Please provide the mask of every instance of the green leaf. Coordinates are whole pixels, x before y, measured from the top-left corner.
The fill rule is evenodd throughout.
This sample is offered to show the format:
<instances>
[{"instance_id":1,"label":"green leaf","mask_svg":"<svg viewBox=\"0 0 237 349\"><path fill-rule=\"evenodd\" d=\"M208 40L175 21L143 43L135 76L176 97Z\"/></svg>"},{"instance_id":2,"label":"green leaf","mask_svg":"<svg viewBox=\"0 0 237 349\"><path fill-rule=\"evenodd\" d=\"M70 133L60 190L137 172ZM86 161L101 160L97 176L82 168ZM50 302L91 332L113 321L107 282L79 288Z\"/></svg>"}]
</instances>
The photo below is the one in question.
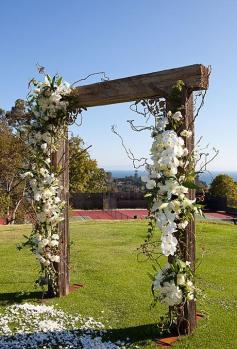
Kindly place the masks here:
<instances>
[{"instance_id":1,"label":"green leaf","mask_svg":"<svg viewBox=\"0 0 237 349\"><path fill-rule=\"evenodd\" d=\"M51 86L54 87L55 82L55 78L57 77L54 76L51 82Z\"/></svg>"},{"instance_id":2,"label":"green leaf","mask_svg":"<svg viewBox=\"0 0 237 349\"><path fill-rule=\"evenodd\" d=\"M46 75L49 82L51 83L52 81L52 77L51 79L50 75L46 74L48 75Z\"/></svg>"},{"instance_id":3,"label":"green leaf","mask_svg":"<svg viewBox=\"0 0 237 349\"><path fill-rule=\"evenodd\" d=\"M60 86L63 80L63 78L61 76L57 81L57 86Z\"/></svg>"},{"instance_id":4,"label":"green leaf","mask_svg":"<svg viewBox=\"0 0 237 349\"><path fill-rule=\"evenodd\" d=\"M151 197L153 195L151 193L147 193L143 196L146 197Z\"/></svg>"},{"instance_id":5,"label":"green leaf","mask_svg":"<svg viewBox=\"0 0 237 349\"><path fill-rule=\"evenodd\" d=\"M195 182L191 182L187 181L188 182L184 182L183 185L184 186L187 188L192 189L199 189L199 186L194 183Z\"/></svg>"}]
</instances>

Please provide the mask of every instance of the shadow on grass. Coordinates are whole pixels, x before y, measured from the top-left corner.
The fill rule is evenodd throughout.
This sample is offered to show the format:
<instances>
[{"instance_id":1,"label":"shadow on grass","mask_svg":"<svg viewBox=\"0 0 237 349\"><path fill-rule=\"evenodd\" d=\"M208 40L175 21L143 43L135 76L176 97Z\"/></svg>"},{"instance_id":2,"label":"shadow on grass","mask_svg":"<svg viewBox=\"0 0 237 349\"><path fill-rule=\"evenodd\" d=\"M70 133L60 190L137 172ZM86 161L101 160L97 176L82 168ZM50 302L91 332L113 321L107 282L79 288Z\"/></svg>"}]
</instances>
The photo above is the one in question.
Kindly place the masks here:
<instances>
[{"instance_id":1,"label":"shadow on grass","mask_svg":"<svg viewBox=\"0 0 237 349\"><path fill-rule=\"evenodd\" d=\"M59 346L70 345L71 348L101 348L101 342L105 343L103 346L104 349L109 348L119 348L117 345L112 347L110 342L115 343L123 342L129 344L137 344L141 345L146 343L148 340L151 341L160 337L159 328L154 324L146 324L148 325L143 325L119 329L111 329L107 331L88 329L82 329L58 331L54 331L27 333L20 333L8 336L0 336L0 348L14 349L18 348L19 342L26 349L36 345L41 348L42 344L46 348L59 348Z\"/></svg>"},{"instance_id":2,"label":"shadow on grass","mask_svg":"<svg viewBox=\"0 0 237 349\"><path fill-rule=\"evenodd\" d=\"M41 300L44 298L45 294L42 292L37 291L33 291L31 292L20 292L4 293L0 293L0 305L5 306L10 305L16 303L20 303L31 300Z\"/></svg>"},{"instance_id":3,"label":"shadow on grass","mask_svg":"<svg viewBox=\"0 0 237 349\"><path fill-rule=\"evenodd\" d=\"M105 339L112 340L110 341L124 340L128 337L130 343L134 343L144 341L157 339L157 338L161 337L160 330L157 324L147 324L145 325L141 325L130 327L118 329L113 329L109 330L107 334L105 335Z\"/></svg>"}]
</instances>

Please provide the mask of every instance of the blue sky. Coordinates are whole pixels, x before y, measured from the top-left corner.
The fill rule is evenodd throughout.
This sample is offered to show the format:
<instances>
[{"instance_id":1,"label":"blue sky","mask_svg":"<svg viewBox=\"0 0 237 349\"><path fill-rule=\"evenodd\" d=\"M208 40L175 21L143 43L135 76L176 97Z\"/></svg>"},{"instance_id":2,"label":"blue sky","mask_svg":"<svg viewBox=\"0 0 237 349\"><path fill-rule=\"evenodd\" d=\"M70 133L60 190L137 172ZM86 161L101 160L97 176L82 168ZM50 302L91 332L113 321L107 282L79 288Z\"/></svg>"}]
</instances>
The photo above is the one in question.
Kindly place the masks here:
<instances>
[{"instance_id":1,"label":"blue sky","mask_svg":"<svg viewBox=\"0 0 237 349\"><path fill-rule=\"evenodd\" d=\"M203 136L203 144L209 144L220 150L220 155L208 168L212 170L237 171L236 151L237 147L237 105L236 101L237 85L237 19L237 0L181 0L177 1L143 0L86 0L49 0L34 1L26 0L8 0L0 3L0 21L1 25L0 38L1 47L0 84L0 107L9 109L16 99L26 97L28 80L37 75L35 67L36 63L43 64L52 75L57 72L63 75L67 81L72 82L94 72L105 71L111 79L150 72L197 63L212 65L212 75L205 105L200 114L196 124L196 137ZM137 156L148 156L150 141L149 134L135 134L129 130L126 120L136 118L129 110L129 105L121 104L112 106L93 108L84 113L83 127L72 127L73 134L82 136L88 146L92 144L91 155L98 160L99 165L108 169L128 169L133 167L127 158L118 140L110 131L111 124L116 124L128 147L132 149ZM87 82L99 80L95 78Z\"/></svg>"}]
</instances>

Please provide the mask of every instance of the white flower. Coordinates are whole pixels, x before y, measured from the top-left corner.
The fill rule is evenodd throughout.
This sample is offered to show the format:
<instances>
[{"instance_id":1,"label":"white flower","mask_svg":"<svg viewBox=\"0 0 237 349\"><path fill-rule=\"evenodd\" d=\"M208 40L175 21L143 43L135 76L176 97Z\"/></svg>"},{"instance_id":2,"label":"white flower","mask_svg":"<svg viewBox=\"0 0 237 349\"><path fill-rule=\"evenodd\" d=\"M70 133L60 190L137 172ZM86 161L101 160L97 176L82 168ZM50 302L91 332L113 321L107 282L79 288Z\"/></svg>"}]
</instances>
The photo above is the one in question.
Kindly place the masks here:
<instances>
[{"instance_id":1,"label":"white flower","mask_svg":"<svg viewBox=\"0 0 237 349\"><path fill-rule=\"evenodd\" d=\"M34 200L36 201L40 201L42 197L41 193L39 192L35 192L34 195Z\"/></svg>"},{"instance_id":2,"label":"white flower","mask_svg":"<svg viewBox=\"0 0 237 349\"><path fill-rule=\"evenodd\" d=\"M51 256L51 261L57 263L61 262L60 261L60 256L54 255Z\"/></svg>"},{"instance_id":3,"label":"white flower","mask_svg":"<svg viewBox=\"0 0 237 349\"><path fill-rule=\"evenodd\" d=\"M185 229L188 224L188 221L183 221L185 222L182 222L177 225L178 227L178 229Z\"/></svg>"},{"instance_id":4,"label":"white flower","mask_svg":"<svg viewBox=\"0 0 237 349\"><path fill-rule=\"evenodd\" d=\"M43 246L44 247L48 245L49 245L49 239L45 239L47 238L41 240L42 247Z\"/></svg>"},{"instance_id":5,"label":"white flower","mask_svg":"<svg viewBox=\"0 0 237 349\"><path fill-rule=\"evenodd\" d=\"M194 294L190 292L188 292L187 297L188 302L189 301L194 300Z\"/></svg>"},{"instance_id":6,"label":"white flower","mask_svg":"<svg viewBox=\"0 0 237 349\"><path fill-rule=\"evenodd\" d=\"M42 256L40 254L36 254L36 256L39 260L40 263L44 264L46 261L46 259Z\"/></svg>"},{"instance_id":7,"label":"white flower","mask_svg":"<svg viewBox=\"0 0 237 349\"><path fill-rule=\"evenodd\" d=\"M56 196L54 200L55 203L57 204L61 202L62 202L60 198L57 196Z\"/></svg>"},{"instance_id":8,"label":"white flower","mask_svg":"<svg viewBox=\"0 0 237 349\"><path fill-rule=\"evenodd\" d=\"M151 179L147 176L143 176L142 175L141 180L146 183L146 188L149 189L153 189L156 185L156 184L155 180Z\"/></svg>"},{"instance_id":9,"label":"white flower","mask_svg":"<svg viewBox=\"0 0 237 349\"><path fill-rule=\"evenodd\" d=\"M162 235L161 240L162 241L161 244L162 253L166 256L173 255L176 251L176 247L178 243L177 239L171 234L167 235Z\"/></svg>"},{"instance_id":10,"label":"white flower","mask_svg":"<svg viewBox=\"0 0 237 349\"><path fill-rule=\"evenodd\" d=\"M162 210L168 207L169 203L162 203L159 208L159 210Z\"/></svg>"},{"instance_id":11,"label":"white flower","mask_svg":"<svg viewBox=\"0 0 237 349\"><path fill-rule=\"evenodd\" d=\"M176 214L176 215L180 213L181 211L181 202L177 200L172 200L170 203L170 207Z\"/></svg>"},{"instance_id":12,"label":"white flower","mask_svg":"<svg viewBox=\"0 0 237 349\"><path fill-rule=\"evenodd\" d=\"M187 148L184 148L183 152L183 156L187 156L189 152Z\"/></svg>"},{"instance_id":13,"label":"white flower","mask_svg":"<svg viewBox=\"0 0 237 349\"><path fill-rule=\"evenodd\" d=\"M179 134L183 137L190 138L192 135L192 131L188 130L184 130Z\"/></svg>"},{"instance_id":14,"label":"white flower","mask_svg":"<svg viewBox=\"0 0 237 349\"><path fill-rule=\"evenodd\" d=\"M172 193L176 195L181 196L181 198L184 198L185 195L183 195L188 193L188 188L185 187L181 185L177 185L173 190Z\"/></svg>"},{"instance_id":15,"label":"white flower","mask_svg":"<svg viewBox=\"0 0 237 349\"><path fill-rule=\"evenodd\" d=\"M54 191L53 188L46 188L43 192L42 194L45 200L46 199L50 198L54 195Z\"/></svg>"},{"instance_id":16,"label":"white flower","mask_svg":"<svg viewBox=\"0 0 237 349\"><path fill-rule=\"evenodd\" d=\"M45 152L47 152L47 147L48 147L47 143L42 143L41 145L41 149Z\"/></svg>"},{"instance_id":17,"label":"white flower","mask_svg":"<svg viewBox=\"0 0 237 349\"><path fill-rule=\"evenodd\" d=\"M196 201L196 199L192 200L191 200L186 197L185 197L183 201L182 200L182 204L183 208L192 207L193 205Z\"/></svg>"},{"instance_id":18,"label":"white flower","mask_svg":"<svg viewBox=\"0 0 237 349\"><path fill-rule=\"evenodd\" d=\"M161 229L163 234L167 235L171 235L173 233L177 230L177 224L175 222L171 222L169 221L167 225L163 226Z\"/></svg>"},{"instance_id":19,"label":"white flower","mask_svg":"<svg viewBox=\"0 0 237 349\"><path fill-rule=\"evenodd\" d=\"M158 289L162 287L161 284L163 281L165 274L169 269L170 268L170 264L168 263L160 270L162 271L158 272L153 283L153 285L154 289Z\"/></svg>"},{"instance_id":20,"label":"white flower","mask_svg":"<svg viewBox=\"0 0 237 349\"><path fill-rule=\"evenodd\" d=\"M183 295L181 289L177 286L176 286L174 282L171 281L170 283L166 282L164 284L162 288L161 287L161 292L162 302L167 304L168 306L172 306L180 304L182 301Z\"/></svg>"},{"instance_id":21,"label":"white flower","mask_svg":"<svg viewBox=\"0 0 237 349\"><path fill-rule=\"evenodd\" d=\"M39 173L44 177L48 175L49 173L47 168L42 168L44 167L40 168Z\"/></svg>"},{"instance_id":22,"label":"white flower","mask_svg":"<svg viewBox=\"0 0 237 349\"><path fill-rule=\"evenodd\" d=\"M195 291L194 290L194 286L192 281L190 280L188 280L186 284L187 289L191 292Z\"/></svg>"},{"instance_id":23,"label":"white flower","mask_svg":"<svg viewBox=\"0 0 237 349\"><path fill-rule=\"evenodd\" d=\"M186 280L185 279L185 275L181 273L177 274L177 285L184 285Z\"/></svg>"},{"instance_id":24,"label":"white flower","mask_svg":"<svg viewBox=\"0 0 237 349\"><path fill-rule=\"evenodd\" d=\"M153 189L156 185L156 184L155 180L148 180L146 184L146 188L149 189Z\"/></svg>"},{"instance_id":25,"label":"white flower","mask_svg":"<svg viewBox=\"0 0 237 349\"><path fill-rule=\"evenodd\" d=\"M57 240L51 240L50 245L50 246L54 247L59 245L59 241Z\"/></svg>"},{"instance_id":26,"label":"white flower","mask_svg":"<svg viewBox=\"0 0 237 349\"><path fill-rule=\"evenodd\" d=\"M26 172L22 174L21 175L22 178L30 177L33 178L33 173L29 171Z\"/></svg>"},{"instance_id":27,"label":"white flower","mask_svg":"<svg viewBox=\"0 0 237 349\"><path fill-rule=\"evenodd\" d=\"M176 111L178 112L175 112L172 116L173 119L177 121L180 121L183 117L180 111Z\"/></svg>"},{"instance_id":28,"label":"white flower","mask_svg":"<svg viewBox=\"0 0 237 349\"><path fill-rule=\"evenodd\" d=\"M158 119L158 117L156 123L156 128L159 130L164 130L169 122L167 118L165 117L161 118Z\"/></svg>"},{"instance_id":29,"label":"white flower","mask_svg":"<svg viewBox=\"0 0 237 349\"><path fill-rule=\"evenodd\" d=\"M53 234L51 238L54 240L59 240L59 235L57 234Z\"/></svg>"}]
</instances>

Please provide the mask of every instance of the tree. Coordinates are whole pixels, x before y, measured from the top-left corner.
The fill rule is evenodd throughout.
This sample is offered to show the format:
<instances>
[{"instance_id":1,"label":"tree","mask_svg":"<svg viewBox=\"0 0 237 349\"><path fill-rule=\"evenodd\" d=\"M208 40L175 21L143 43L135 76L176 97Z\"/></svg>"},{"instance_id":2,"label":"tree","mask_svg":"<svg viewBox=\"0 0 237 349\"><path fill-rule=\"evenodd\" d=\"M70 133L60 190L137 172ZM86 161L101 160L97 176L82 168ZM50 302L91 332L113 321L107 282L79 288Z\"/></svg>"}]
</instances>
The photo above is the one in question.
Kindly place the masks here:
<instances>
[{"instance_id":1,"label":"tree","mask_svg":"<svg viewBox=\"0 0 237 349\"><path fill-rule=\"evenodd\" d=\"M23 202L24 198L25 184L20 175L21 169L27 157L27 149L25 143L14 133L12 128L9 125L5 116L6 116L3 110L0 110L1 115L0 124L0 193L1 213L5 218L7 223L11 224L15 223L16 218L19 211L20 206Z\"/></svg>"},{"instance_id":2,"label":"tree","mask_svg":"<svg viewBox=\"0 0 237 349\"><path fill-rule=\"evenodd\" d=\"M234 181L232 177L227 175L222 174L215 177L210 186L209 192L210 196L231 199L237 199L237 182Z\"/></svg>"},{"instance_id":3,"label":"tree","mask_svg":"<svg viewBox=\"0 0 237 349\"><path fill-rule=\"evenodd\" d=\"M69 141L69 188L70 192L101 192L106 191L107 187L107 176L106 172L102 169L98 168L97 161L91 159L88 150L85 146L84 141L79 137L72 137Z\"/></svg>"}]
</instances>

